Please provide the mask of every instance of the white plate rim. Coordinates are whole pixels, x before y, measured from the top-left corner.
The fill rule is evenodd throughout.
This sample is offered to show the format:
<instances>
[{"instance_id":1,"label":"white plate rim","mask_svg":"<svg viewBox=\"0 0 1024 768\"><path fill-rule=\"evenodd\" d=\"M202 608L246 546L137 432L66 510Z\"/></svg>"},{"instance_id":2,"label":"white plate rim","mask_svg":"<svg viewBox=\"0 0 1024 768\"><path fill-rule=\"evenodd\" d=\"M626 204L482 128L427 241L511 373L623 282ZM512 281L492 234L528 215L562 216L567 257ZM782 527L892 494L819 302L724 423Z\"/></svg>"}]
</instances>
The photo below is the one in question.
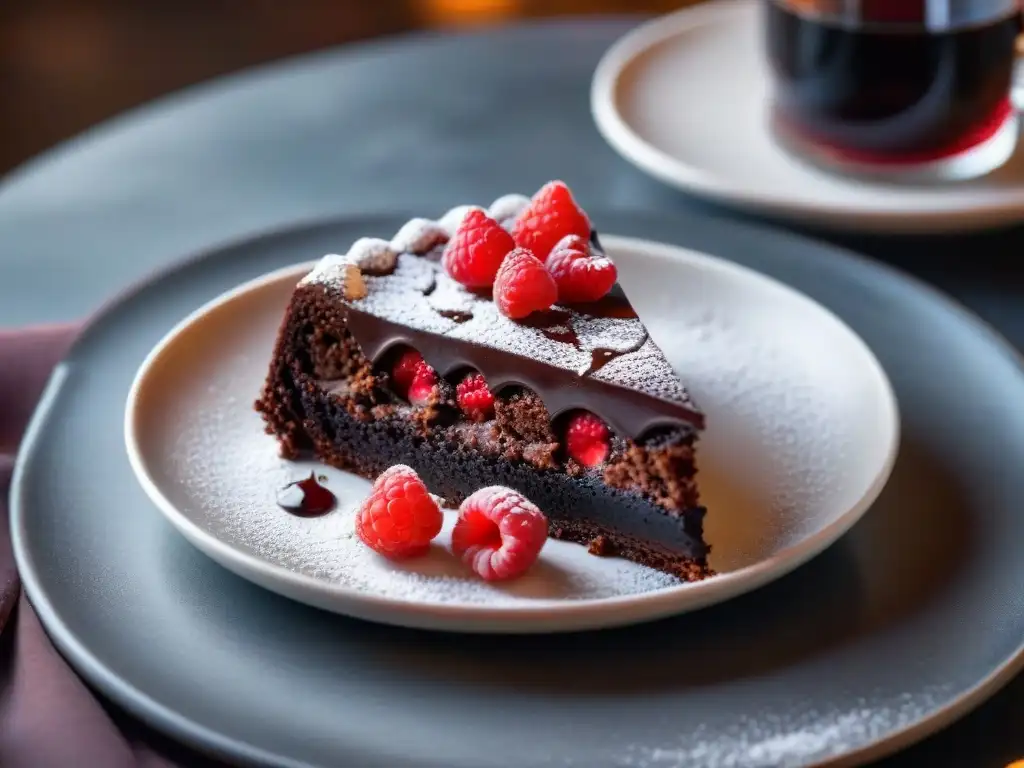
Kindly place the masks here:
<instances>
[{"instance_id":1,"label":"white plate rim","mask_svg":"<svg viewBox=\"0 0 1024 768\"><path fill-rule=\"evenodd\" d=\"M236 549L192 521L167 498L150 472L134 426L139 417L136 406L149 369L182 332L208 313L255 289L287 277L301 278L313 265L313 261L276 269L241 284L207 302L176 324L149 352L137 370L126 401L123 428L128 463L144 491L172 526L197 549L235 574L273 592L321 609L361 619L411 628L488 634L569 632L630 625L693 611L750 592L791 572L831 546L861 519L887 484L897 458L901 434L898 402L888 378L873 352L854 331L826 307L781 281L727 260L674 245L602 233L602 241L611 252L619 248L641 250L654 258L702 264L749 279L766 281L796 300L830 316L860 349L879 390L885 414L887 452L880 459L873 481L854 505L816 533L770 557L749 566L699 582L663 588L646 593L567 602L554 600L537 605L514 605L497 608L477 605L418 604L412 601L375 595L296 572Z\"/></svg>"},{"instance_id":2,"label":"white plate rim","mask_svg":"<svg viewBox=\"0 0 1024 768\"><path fill-rule=\"evenodd\" d=\"M657 46L683 33L716 23L726 23L762 0L714 0L708 3L675 11L639 25L615 42L600 59L592 79L590 93L591 114L598 131L611 148L636 167L667 185L723 205L737 207L749 211L841 229L864 228L879 232L901 234L969 231L1016 222L1024 215L1024 189L1008 191L1006 200L996 203L986 200L971 201L960 196L944 203L936 198L927 203L894 209L880 205L876 207L846 206L836 203L793 200L757 193L681 161L644 140L624 118L615 101L620 77L635 60Z\"/></svg>"}]
</instances>

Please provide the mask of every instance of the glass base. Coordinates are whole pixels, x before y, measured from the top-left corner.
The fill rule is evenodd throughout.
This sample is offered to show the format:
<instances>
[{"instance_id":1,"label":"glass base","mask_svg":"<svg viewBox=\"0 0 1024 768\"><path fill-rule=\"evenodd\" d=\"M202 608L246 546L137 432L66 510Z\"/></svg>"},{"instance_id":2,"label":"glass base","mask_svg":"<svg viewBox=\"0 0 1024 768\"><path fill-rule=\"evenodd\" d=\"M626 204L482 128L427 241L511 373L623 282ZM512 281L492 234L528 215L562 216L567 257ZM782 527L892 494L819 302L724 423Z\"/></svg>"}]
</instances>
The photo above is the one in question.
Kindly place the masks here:
<instances>
[{"instance_id":1,"label":"glass base","mask_svg":"<svg viewBox=\"0 0 1024 768\"><path fill-rule=\"evenodd\" d=\"M1014 155L1019 135L1019 118L1017 112L1011 112L1002 125L985 140L955 154L919 162L873 162L851 158L840 151L814 142L790 129L771 107L769 120L771 133L782 148L797 159L824 170L850 176L893 182L918 184L969 180L983 176L1003 166Z\"/></svg>"}]
</instances>

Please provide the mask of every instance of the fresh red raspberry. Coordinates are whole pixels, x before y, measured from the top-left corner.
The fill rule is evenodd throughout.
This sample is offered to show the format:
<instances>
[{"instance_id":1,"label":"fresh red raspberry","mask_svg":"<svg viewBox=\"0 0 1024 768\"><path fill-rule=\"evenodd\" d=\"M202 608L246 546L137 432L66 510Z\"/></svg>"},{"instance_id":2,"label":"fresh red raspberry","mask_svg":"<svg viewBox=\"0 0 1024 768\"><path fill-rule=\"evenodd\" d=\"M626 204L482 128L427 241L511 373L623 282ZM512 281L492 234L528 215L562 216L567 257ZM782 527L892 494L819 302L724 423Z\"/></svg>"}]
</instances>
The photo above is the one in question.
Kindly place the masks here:
<instances>
[{"instance_id":1,"label":"fresh red raspberry","mask_svg":"<svg viewBox=\"0 0 1024 768\"><path fill-rule=\"evenodd\" d=\"M436 387L438 379L435 370L424 361L420 361L415 370L414 376L408 390L407 398L413 406L422 406L428 403Z\"/></svg>"},{"instance_id":2,"label":"fresh red raspberry","mask_svg":"<svg viewBox=\"0 0 1024 768\"><path fill-rule=\"evenodd\" d=\"M452 533L452 552L484 580L491 581L511 579L521 575L535 562L547 538L548 524L546 517L532 502L513 490L499 486L490 486L477 491L465 500L460 507L458 519Z\"/></svg>"},{"instance_id":3,"label":"fresh red raspberry","mask_svg":"<svg viewBox=\"0 0 1024 768\"><path fill-rule=\"evenodd\" d=\"M593 413L582 411L573 415L569 420L566 433L566 447L569 456L586 467L594 467L604 462L610 450L610 432L605 423Z\"/></svg>"},{"instance_id":4,"label":"fresh red raspberry","mask_svg":"<svg viewBox=\"0 0 1024 768\"><path fill-rule=\"evenodd\" d=\"M485 421L494 414L494 396L489 389L484 377L479 374L472 374L465 377L456 387L457 401L464 414L469 418L475 421Z\"/></svg>"},{"instance_id":5,"label":"fresh red raspberry","mask_svg":"<svg viewBox=\"0 0 1024 768\"><path fill-rule=\"evenodd\" d=\"M397 360L392 368L391 375L392 389L401 397L405 398L408 394L420 364L424 362L420 353L413 349L406 349Z\"/></svg>"},{"instance_id":6,"label":"fresh red raspberry","mask_svg":"<svg viewBox=\"0 0 1024 768\"><path fill-rule=\"evenodd\" d=\"M547 259L546 266L553 277L558 287L560 303L581 303L597 301L609 292L617 280L617 270L613 262L606 256L594 257L588 242L575 235L569 235L556 245Z\"/></svg>"},{"instance_id":7,"label":"fresh red raspberry","mask_svg":"<svg viewBox=\"0 0 1024 768\"><path fill-rule=\"evenodd\" d=\"M370 494L362 503L356 514L355 526L356 534L368 546L379 554L392 559L402 559L425 553L442 528L443 514L438 505L414 470L404 465L394 465L381 474L374 483Z\"/></svg>"},{"instance_id":8,"label":"fresh red raspberry","mask_svg":"<svg viewBox=\"0 0 1024 768\"><path fill-rule=\"evenodd\" d=\"M442 262L449 275L458 282L468 287L481 288L490 287L501 264L508 253L514 249L515 244L510 234L481 210L473 209L465 217L455 233L446 246L442 256Z\"/></svg>"},{"instance_id":9,"label":"fresh red raspberry","mask_svg":"<svg viewBox=\"0 0 1024 768\"><path fill-rule=\"evenodd\" d=\"M539 259L526 249L516 248L506 258L499 270L494 282L493 292L494 300L500 312L511 319L521 319L536 311L548 309L558 299L558 291L556 283Z\"/></svg>"},{"instance_id":10,"label":"fresh red raspberry","mask_svg":"<svg viewBox=\"0 0 1024 768\"><path fill-rule=\"evenodd\" d=\"M542 261L546 259L557 242L568 235L575 234L586 240L590 238L591 226L588 216L575 201L569 188L562 181L551 181L536 193L529 204L517 217L512 233L517 246L530 249Z\"/></svg>"},{"instance_id":11,"label":"fresh red raspberry","mask_svg":"<svg viewBox=\"0 0 1024 768\"><path fill-rule=\"evenodd\" d=\"M545 263L546 267L550 260L558 251L569 250L581 252L589 256L592 254L590 241L578 235L571 234L565 236L554 245Z\"/></svg>"},{"instance_id":12,"label":"fresh red raspberry","mask_svg":"<svg viewBox=\"0 0 1024 768\"><path fill-rule=\"evenodd\" d=\"M423 360L422 356L414 349L406 349L392 367L391 377L393 391L400 396L408 400L414 405L425 405L429 400L432 392L437 382L437 375L433 368Z\"/></svg>"}]
</instances>

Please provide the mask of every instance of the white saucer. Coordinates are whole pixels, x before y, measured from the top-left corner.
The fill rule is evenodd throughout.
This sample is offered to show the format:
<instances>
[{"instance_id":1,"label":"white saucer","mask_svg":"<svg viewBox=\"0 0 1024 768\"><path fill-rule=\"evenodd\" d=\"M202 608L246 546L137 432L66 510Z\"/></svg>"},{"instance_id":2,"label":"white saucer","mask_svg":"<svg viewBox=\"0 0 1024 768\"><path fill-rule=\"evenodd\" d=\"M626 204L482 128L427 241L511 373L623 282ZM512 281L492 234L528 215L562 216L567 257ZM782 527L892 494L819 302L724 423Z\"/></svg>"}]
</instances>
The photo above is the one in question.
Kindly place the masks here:
<instances>
[{"instance_id":1,"label":"white saucer","mask_svg":"<svg viewBox=\"0 0 1024 768\"><path fill-rule=\"evenodd\" d=\"M125 425L127 449L136 477L169 521L198 548L235 573L291 598L343 614L405 626L475 632L565 631L627 624L688 611L733 597L780 577L829 546L862 516L884 486L896 456L899 430L896 401L881 366L860 339L835 316L802 294L749 269L673 246L606 235L602 240L619 263L622 283L648 327L707 414L709 427L698 448L702 497L709 509L705 532L713 548L711 564L721 575L684 586L661 574L621 560L593 557L581 546L548 540L538 562L524 578L499 587L486 584L465 570L445 549L453 515L429 556L400 566L373 555L353 534L353 512L369 487L365 479L317 466L341 501L337 510L319 519L293 518L275 505L275 491L287 482L308 474L312 465L282 461L253 407L268 365L272 344L292 289L311 265L289 267L244 285L197 311L169 333L142 365L128 398Z\"/></svg>"},{"instance_id":2,"label":"white saucer","mask_svg":"<svg viewBox=\"0 0 1024 768\"><path fill-rule=\"evenodd\" d=\"M777 143L771 129L769 71L763 55L761 5L758 0L721 0L658 18L627 34L605 54L594 75L591 97L593 114L600 131L615 150L643 171L666 183L703 198L752 212L834 229L903 233L971 230L1014 223L1024 219L1024 150L1019 147L1006 165L986 177L964 182L931 183L848 177L826 171L796 158ZM1017 129L1014 125L1005 138L1012 141Z\"/></svg>"}]
</instances>

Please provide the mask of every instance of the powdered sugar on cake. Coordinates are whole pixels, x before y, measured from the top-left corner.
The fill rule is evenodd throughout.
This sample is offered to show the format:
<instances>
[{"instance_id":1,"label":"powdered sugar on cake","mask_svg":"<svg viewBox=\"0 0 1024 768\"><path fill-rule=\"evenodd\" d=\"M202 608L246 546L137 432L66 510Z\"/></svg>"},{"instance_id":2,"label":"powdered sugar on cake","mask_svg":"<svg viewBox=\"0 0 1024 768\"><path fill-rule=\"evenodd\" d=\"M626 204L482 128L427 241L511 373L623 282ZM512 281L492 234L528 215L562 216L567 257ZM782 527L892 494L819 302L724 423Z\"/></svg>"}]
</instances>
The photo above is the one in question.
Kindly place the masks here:
<instances>
[{"instance_id":1,"label":"powdered sugar on cake","mask_svg":"<svg viewBox=\"0 0 1024 768\"><path fill-rule=\"evenodd\" d=\"M399 253L424 253L445 242L450 238L449 232L437 222L422 218L414 218L407 222L392 239L390 244L392 249Z\"/></svg>"},{"instance_id":2,"label":"powdered sugar on cake","mask_svg":"<svg viewBox=\"0 0 1024 768\"><path fill-rule=\"evenodd\" d=\"M373 273L385 273L391 271L395 266L400 250L394 248L390 242L377 238L361 238L354 243L347 257L356 264L363 271Z\"/></svg>"},{"instance_id":3,"label":"powdered sugar on cake","mask_svg":"<svg viewBox=\"0 0 1024 768\"><path fill-rule=\"evenodd\" d=\"M530 198L520 194L508 194L497 199L493 202L488 210L488 215L493 219L500 223L515 218L530 202Z\"/></svg>"},{"instance_id":4,"label":"powdered sugar on cake","mask_svg":"<svg viewBox=\"0 0 1024 768\"><path fill-rule=\"evenodd\" d=\"M338 260L349 260L365 269L363 265L373 263L379 253L386 249L398 254L407 253L422 255L451 238L471 209L484 210L492 218L500 222L511 220L529 204L530 198L520 194L508 194L496 199L488 209L472 205L460 205L451 209L438 219L414 218L404 224L390 241L374 238L362 238L356 241L345 255L332 254L324 257L299 284L320 283L333 284L335 280L334 266Z\"/></svg>"},{"instance_id":5,"label":"powdered sugar on cake","mask_svg":"<svg viewBox=\"0 0 1024 768\"><path fill-rule=\"evenodd\" d=\"M526 357L683 406L691 406L689 395L637 317L603 316L584 307L566 308L557 306L527 322L514 321L501 314L489 297L474 294L450 278L434 258L423 258L449 239L469 211L480 207L467 205L453 208L436 221L424 218L411 219L389 240L360 238L344 256L326 256L299 284L319 284L338 289L338 261L360 264L366 273L367 297L351 303L357 309L423 331L470 342ZM523 195L512 194L499 197L486 211L490 217L508 226L531 200Z\"/></svg>"}]
</instances>

